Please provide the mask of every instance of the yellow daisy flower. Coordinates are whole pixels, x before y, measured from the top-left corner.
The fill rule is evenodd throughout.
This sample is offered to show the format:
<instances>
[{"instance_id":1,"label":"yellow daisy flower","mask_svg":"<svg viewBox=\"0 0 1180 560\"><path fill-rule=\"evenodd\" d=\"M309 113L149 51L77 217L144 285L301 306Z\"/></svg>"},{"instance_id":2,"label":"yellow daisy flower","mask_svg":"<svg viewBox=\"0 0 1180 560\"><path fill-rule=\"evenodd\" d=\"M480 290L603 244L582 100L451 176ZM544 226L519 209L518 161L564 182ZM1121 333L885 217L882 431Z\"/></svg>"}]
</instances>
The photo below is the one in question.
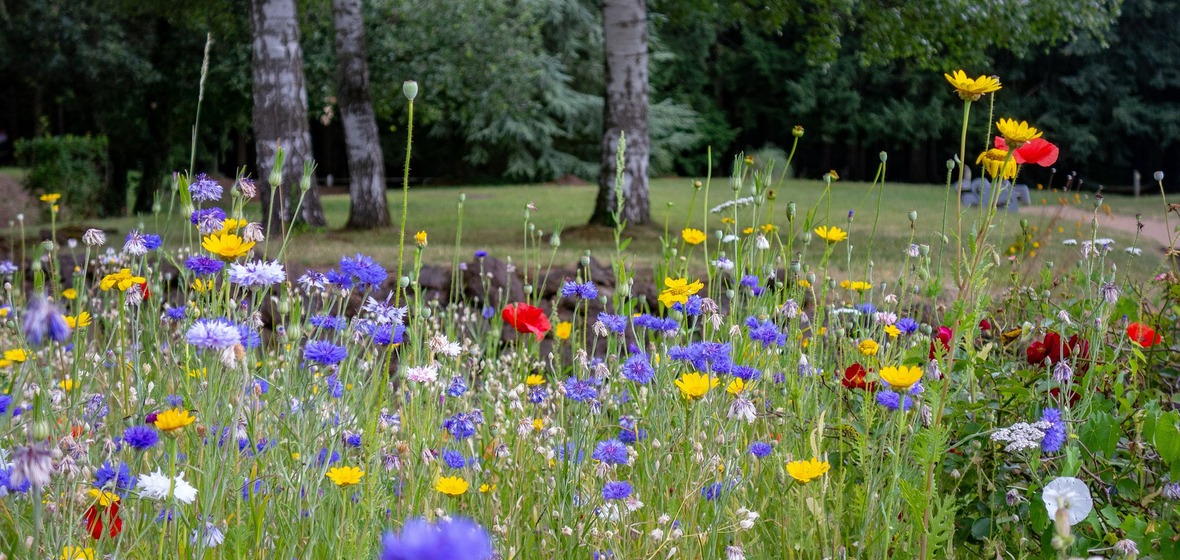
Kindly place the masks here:
<instances>
[{"instance_id":1,"label":"yellow daisy flower","mask_svg":"<svg viewBox=\"0 0 1180 560\"><path fill-rule=\"evenodd\" d=\"M838 227L821 226L814 229L815 234L829 243L835 243L846 240L848 236L847 232Z\"/></svg>"},{"instance_id":2,"label":"yellow daisy flower","mask_svg":"<svg viewBox=\"0 0 1180 560\"><path fill-rule=\"evenodd\" d=\"M667 307L671 307L674 303L687 303L689 296L697 293L705 286L697 279L690 284L686 278L675 279L671 278L665 278L665 283L666 289L661 292L658 299L661 303Z\"/></svg>"},{"instance_id":3,"label":"yellow daisy flower","mask_svg":"<svg viewBox=\"0 0 1180 560\"><path fill-rule=\"evenodd\" d=\"M246 241L241 237L235 234L225 233L227 234L215 234L205 237L202 243L203 248L225 260L233 260L246 255L253 247L255 243Z\"/></svg>"},{"instance_id":4,"label":"yellow daisy flower","mask_svg":"<svg viewBox=\"0 0 1180 560\"><path fill-rule=\"evenodd\" d=\"M457 477L440 477L436 483L435 488L438 492L454 497L462 495L469 489L469 483L462 478Z\"/></svg>"},{"instance_id":5,"label":"yellow daisy flower","mask_svg":"<svg viewBox=\"0 0 1180 560\"><path fill-rule=\"evenodd\" d=\"M881 369L880 376L883 381L889 384L892 389L896 391L903 391L907 390L920 380L923 374L922 369L916 366L903 366L888 366Z\"/></svg>"},{"instance_id":6,"label":"yellow daisy flower","mask_svg":"<svg viewBox=\"0 0 1180 560\"><path fill-rule=\"evenodd\" d=\"M328 470L325 476L338 486L343 487L358 484L365 472L356 467L350 466L344 467L335 467Z\"/></svg>"},{"instance_id":7,"label":"yellow daisy flower","mask_svg":"<svg viewBox=\"0 0 1180 560\"><path fill-rule=\"evenodd\" d=\"M158 413L155 422L156 427L167 434L185 427L193 423L196 419L186 410L174 408Z\"/></svg>"},{"instance_id":8,"label":"yellow daisy flower","mask_svg":"<svg viewBox=\"0 0 1180 560\"><path fill-rule=\"evenodd\" d=\"M789 475L797 481L802 483L806 483L812 480L820 477L830 470L830 464L826 461L819 461L816 457L808 460L794 461L787 463L786 467Z\"/></svg>"},{"instance_id":9,"label":"yellow daisy flower","mask_svg":"<svg viewBox=\"0 0 1180 560\"><path fill-rule=\"evenodd\" d=\"M966 101L977 101L982 95L995 92L1002 88L998 78L994 76L980 76L974 79L970 78L966 75L965 71L960 69L954 72L953 75L944 74L945 79L952 85L962 99Z\"/></svg>"},{"instance_id":10,"label":"yellow daisy flower","mask_svg":"<svg viewBox=\"0 0 1180 560\"><path fill-rule=\"evenodd\" d=\"M572 323L567 321L560 321L554 328L554 336L560 340L567 340L570 336L572 332Z\"/></svg>"},{"instance_id":11,"label":"yellow daisy flower","mask_svg":"<svg viewBox=\"0 0 1180 560\"><path fill-rule=\"evenodd\" d=\"M682 237L685 242L691 245L697 245L703 242L707 239L707 235L703 231L692 228L687 228L682 231Z\"/></svg>"},{"instance_id":12,"label":"yellow daisy flower","mask_svg":"<svg viewBox=\"0 0 1180 560\"><path fill-rule=\"evenodd\" d=\"M675 381L675 385L679 388L683 396L690 401L702 398L706 395L711 388L718 386L720 382L716 377L712 377L695 372L691 372L682 375Z\"/></svg>"},{"instance_id":13,"label":"yellow daisy flower","mask_svg":"<svg viewBox=\"0 0 1180 560\"><path fill-rule=\"evenodd\" d=\"M1022 121L1018 122L1014 119L1001 119L996 123L997 129L1004 138L1008 145L1008 149L1015 149L1026 142L1041 137L1043 133L1034 127L1030 126L1026 121Z\"/></svg>"}]
</instances>

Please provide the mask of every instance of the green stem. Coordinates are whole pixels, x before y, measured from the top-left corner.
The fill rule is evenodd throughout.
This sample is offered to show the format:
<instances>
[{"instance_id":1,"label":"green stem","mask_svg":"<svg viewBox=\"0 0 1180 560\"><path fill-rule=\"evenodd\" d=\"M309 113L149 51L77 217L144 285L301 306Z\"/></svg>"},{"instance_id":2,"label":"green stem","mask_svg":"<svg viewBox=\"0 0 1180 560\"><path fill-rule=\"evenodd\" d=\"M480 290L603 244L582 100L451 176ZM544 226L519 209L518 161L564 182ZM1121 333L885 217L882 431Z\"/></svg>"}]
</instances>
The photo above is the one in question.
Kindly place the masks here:
<instances>
[{"instance_id":1,"label":"green stem","mask_svg":"<svg viewBox=\"0 0 1180 560\"><path fill-rule=\"evenodd\" d=\"M404 247L408 200L408 183L412 145L413 113L414 104L411 99L408 103L408 115L407 140L403 173L403 185L402 212L399 237L397 280L394 302L395 307L400 304L401 281L403 270Z\"/></svg>"}]
</instances>

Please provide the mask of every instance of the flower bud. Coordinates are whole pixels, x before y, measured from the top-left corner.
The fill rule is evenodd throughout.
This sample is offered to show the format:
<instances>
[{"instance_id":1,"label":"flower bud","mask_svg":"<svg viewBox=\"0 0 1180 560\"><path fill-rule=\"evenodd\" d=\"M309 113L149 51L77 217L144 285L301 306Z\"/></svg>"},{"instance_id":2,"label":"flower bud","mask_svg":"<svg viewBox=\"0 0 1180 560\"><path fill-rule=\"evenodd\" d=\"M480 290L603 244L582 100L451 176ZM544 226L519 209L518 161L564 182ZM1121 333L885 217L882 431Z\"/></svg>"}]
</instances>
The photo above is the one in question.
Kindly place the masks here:
<instances>
[{"instance_id":1,"label":"flower bud","mask_svg":"<svg viewBox=\"0 0 1180 560\"><path fill-rule=\"evenodd\" d=\"M398 283L399 287L403 289L409 286L410 282L410 280L407 276L403 276L399 279Z\"/></svg>"},{"instance_id":2,"label":"flower bud","mask_svg":"<svg viewBox=\"0 0 1180 560\"><path fill-rule=\"evenodd\" d=\"M795 138L801 138L804 134L804 129L802 125L797 125L793 127L792 134Z\"/></svg>"},{"instance_id":3,"label":"flower bud","mask_svg":"<svg viewBox=\"0 0 1180 560\"><path fill-rule=\"evenodd\" d=\"M407 80L403 82L402 90L404 95L408 101L413 102L418 94L418 84L413 80Z\"/></svg>"},{"instance_id":4,"label":"flower bud","mask_svg":"<svg viewBox=\"0 0 1180 560\"><path fill-rule=\"evenodd\" d=\"M916 222L918 215L917 211L916 210L912 210L908 212L908 217L911 222Z\"/></svg>"},{"instance_id":5,"label":"flower bud","mask_svg":"<svg viewBox=\"0 0 1180 560\"><path fill-rule=\"evenodd\" d=\"M948 170L953 170L955 166L955 161L952 159L948 159L946 163L946 166Z\"/></svg>"},{"instance_id":6,"label":"flower bud","mask_svg":"<svg viewBox=\"0 0 1180 560\"><path fill-rule=\"evenodd\" d=\"M786 213L789 221L790 219L792 222L796 215L797 210L796 203L793 201L788 202Z\"/></svg>"},{"instance_id":7,"label":"flower bud","mask_svg":"<svg viewBox=\"0 0 1180 560\"><path fill-rule=\"evenodd\" d=\"M523 292L527 295L531 295L533 291L533 287L531 284L527 284L523 286Z\"/></svg>"},{"instance_id":8,"label":"flower bud","mask_svg":"<svg viewBox=\"0 0 1180 560\"><path fill-rule=\"evenodd\" d=\"M693 181L693 185L694 189L701 189L703 185L703 183L699 180Z\"/></svg>"},{"instance_id":9,"label":"flower bud","mask_svg":"<svg viewBox=\"0 0 1180 560\"><path fill-rule=\"evenodd\" d=\"M879 158L881 162L882 163L886 163L888 158L888 155L886 151L882 151L880 152L879 153Z\"/></svg>"},{"instance_id":10,"label":"flower bud","mask_svg":"<svg viewBox=\"0 0 1180 560\"><path fill-rule=\"evenodd\" d=\"M52 240L44 240L41 244L43 250L47 252L52 252L55 248Z\"/></svg>"},{"instance_id":11,"label":"flower bud","mask_svg":"<svg viewBox=\"0 0 1180 560\"><path fill-rule=\"evenodd\" d=\"M33 423L30 429L30 436L35 441L43 441L48 439L52 434L50 427L47 421L43 420L38 420Z\"/></svg>"},{"instance_id":12,"label":"flower bud","mask_svg":"<svg viewBox=\"0 0 1180 560\"><path fill-rule=\"evenodd\" d=\"M1163 171L1156 171L1153 175L1154 180L1158 182L1163 180L1164 179L1164 175Z\"/></svg>"}]
</instances>

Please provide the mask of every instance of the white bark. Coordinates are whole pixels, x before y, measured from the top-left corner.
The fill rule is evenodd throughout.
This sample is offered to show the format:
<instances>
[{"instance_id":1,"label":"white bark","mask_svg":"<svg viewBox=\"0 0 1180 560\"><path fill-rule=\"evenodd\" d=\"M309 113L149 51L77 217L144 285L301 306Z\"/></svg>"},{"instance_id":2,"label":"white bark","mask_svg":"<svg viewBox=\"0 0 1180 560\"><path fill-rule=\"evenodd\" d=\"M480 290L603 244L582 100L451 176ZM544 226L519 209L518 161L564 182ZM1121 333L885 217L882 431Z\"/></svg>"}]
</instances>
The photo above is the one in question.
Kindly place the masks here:
<instances>
[{"instance_id":1,"label":"white bark","mask_svg":"<svg viewBox=\"0 0 1180 560\"><path fill-rule=\"evenodd\" d=\"M376 121L369 94L369 75L364 38L364 25L360 0L333 0L338 93L337 97L347 145L351 201L348 228L368 229L390 225L390 218L385 193L384 165Z\"/></svg>"},{"instance_id":2,"label":"white bark","mask_svg":"<svg viewBox=\"0 0 1180 560\"><path fill-rule=\"evenodd\" d=\"M648 171L650 148L648 133L648 69L646 0L603 0L604 42L606 78L606 95L604 105L604 125L599 182L599 193L591 223L610 223L612 219L610 213L615 207L616 154L620 132L625 132L625 163L623 176L621 218L634 225L650 222L650 205L648 197Z\"/></svg>"},{"instance_id":3,"label":"white bark","mask_svg":"<svg viewBox=\"0 0 1180 560\"><path fill-rule=\"evenodd\" d=\"M299 185L305 161L311 158L311 144L307 113L307 99L303 70L303 63L295 0L251 0L252 57L254 110L253 124L257 155L257 182L262 199L264 225L268 232L275 232L282 222L292 219L293 205L298 203L300 195ZM286 153L283 169L283 183L288 188L277 193L274 211L268 212L271 188L268 177L275 161L276 147L281 144ZM327 226L314 185L304 198L301 215L303 221L313 226Z\"/></svg>"}]
</instances>

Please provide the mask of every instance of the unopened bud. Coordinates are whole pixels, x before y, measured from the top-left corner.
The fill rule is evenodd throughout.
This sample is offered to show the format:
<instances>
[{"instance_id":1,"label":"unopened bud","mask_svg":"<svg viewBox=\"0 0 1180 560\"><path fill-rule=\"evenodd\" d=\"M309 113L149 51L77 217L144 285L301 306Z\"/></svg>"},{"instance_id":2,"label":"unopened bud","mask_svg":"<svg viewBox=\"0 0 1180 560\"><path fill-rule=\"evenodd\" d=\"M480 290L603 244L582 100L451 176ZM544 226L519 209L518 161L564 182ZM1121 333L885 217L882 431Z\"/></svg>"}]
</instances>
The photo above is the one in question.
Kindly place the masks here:
<instances>
[{"instance_id":1,"label":"unopened bud","mask_svg":"<svg viewBox=\"0 0 1180 560\"><path fill-rule=\"evenodd\" d=\"M1164 175L1163 171L1156 171L1153 175L1154 180L1158 181L1162 181L1164 179Z\"/></svg>"},{"instance_id":2,"label":"unopened bud","mask_svg":"<svg viewBox=\"0 0 1180 560\"><path fill-rule=\"evenodd\" d=\"M888 158L888 155L886 151L881 151L879 154L879 158L881 162L882 163L886 163Z\"/></svg>"},{"instance_id":3,"label":"unopened bud","mask_svg":"<svg viewBox=\"0 0 1180 560\"><path fill-rule=\"evenodd\" d=\"M408 101L413 102L418 94L418 84L413 80L406 80L402 85L403 94L407 99Z\"/></svg>"},{"instance_id":4,"label":"unopened bud","mask_svg":"<svg viewBox=\"0 0 1180 560\"><path fill-rule=\"evenodd\" d=\"M912 210L908 212L908 217L911 222L916 222L918 215L917 211L916 210Z\"/></svg>"}]
</instances>

